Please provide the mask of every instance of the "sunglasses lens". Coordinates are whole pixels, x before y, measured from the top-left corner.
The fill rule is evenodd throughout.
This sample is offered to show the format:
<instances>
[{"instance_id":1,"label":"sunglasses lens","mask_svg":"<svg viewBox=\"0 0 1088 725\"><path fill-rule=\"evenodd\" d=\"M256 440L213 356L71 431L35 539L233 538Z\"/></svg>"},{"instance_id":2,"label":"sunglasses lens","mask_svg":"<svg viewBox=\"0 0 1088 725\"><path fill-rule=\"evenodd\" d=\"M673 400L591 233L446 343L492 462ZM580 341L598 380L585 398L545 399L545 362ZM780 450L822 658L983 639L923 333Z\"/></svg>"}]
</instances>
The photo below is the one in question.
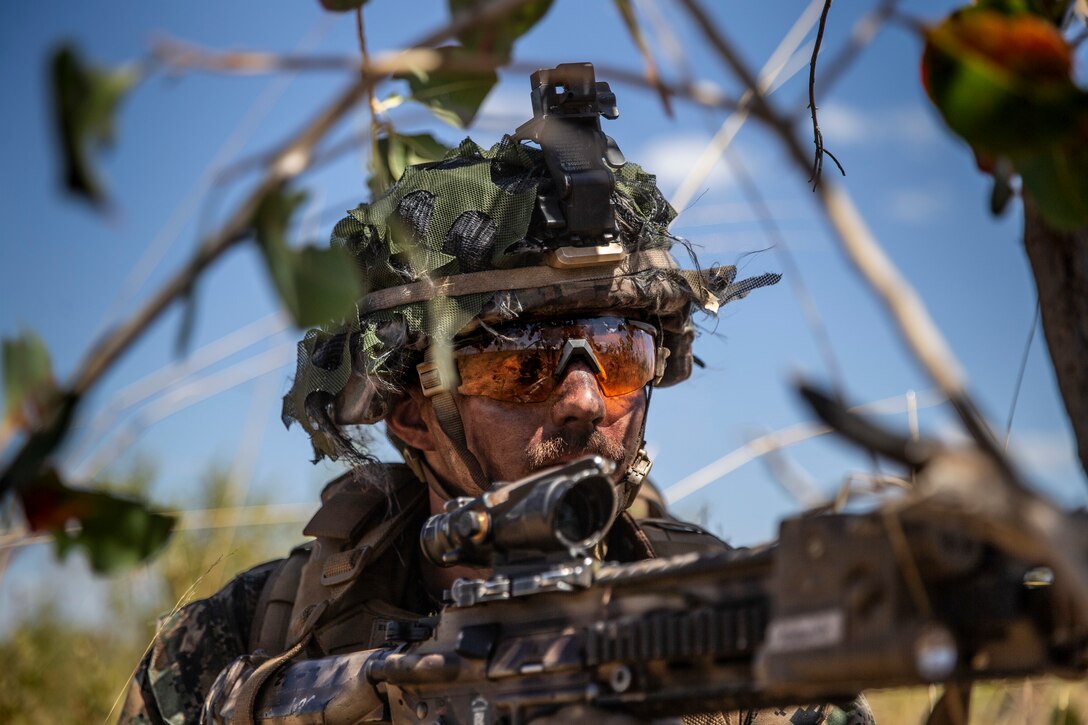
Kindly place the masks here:
<instances>
[{"instance_id":1,"label":"sunglasses lens","mask_svg":"<svg viewBox=\"0 0 1088 725\"><path fill-rule=\"evenodd\" d=\"M457 361L461 382L458 391L465 395L482 396L502 401L524 403L542 402L548 398L555 386L554 370L558 361L558 351L542 349L506 350L486 349L465 355L458 354Z\"/></svg>"},{"instance_id":2,"label":"sunglasses lens","mask_svg":"<svg viewBox=\"0 0 1088 725\"><path fill-rule=\"evenodd\" d=\"M618 330L596 335L590 338L590 343L602 367L602 373L598 376L602 390L606 396L611 397L628 394L643 387L653 379L655 364L655 346L653 338L647 331L631 327L626 327Z\"/></svg>"},{"instance_id":3,"label":"sunglasses lens","mask_svg":"<svg viewBox=\"0 0 1088 725\"><path fill-rule=\"evenodd\" d=\"M468 341L457 348L456 356L461 382L458 390L461 394L482 396L506 402L533 403L546 401L556 386L556 368L567 340L587 340L600 367L598 379L603 395L613 397L628 394L646 385L654 378L656 348L652 329L618 318L597 318L560 323L528 323L501 328L498 333L482 341Z\"/></svg>"}]
</instances>

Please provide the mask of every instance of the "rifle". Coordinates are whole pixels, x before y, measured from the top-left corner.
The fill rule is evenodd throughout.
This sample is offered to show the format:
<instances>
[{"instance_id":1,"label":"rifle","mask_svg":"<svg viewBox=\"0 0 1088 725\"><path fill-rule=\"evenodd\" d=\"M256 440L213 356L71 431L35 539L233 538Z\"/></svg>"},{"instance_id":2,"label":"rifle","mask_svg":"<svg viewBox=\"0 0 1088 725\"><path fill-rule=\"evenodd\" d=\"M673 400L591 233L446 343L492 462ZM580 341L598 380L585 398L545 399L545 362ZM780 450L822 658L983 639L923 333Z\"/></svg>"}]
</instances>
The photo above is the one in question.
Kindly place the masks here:
<instances>
[{"instance_id":1,"label":"rifle","mask_svg":"<svg viewBox=\"0 0 1088 725\"><path fill-rule=\"evenodd\" d=\"M1078 678L1088 662L1088 542L1084 514L1061 511L1012 478L1008 464L977 448L957 449L895 437L821 399L814 401L819 412L849 438L913 467L917 480L911 493L867 513L804 515L784 520L775 545L617 564L601 562L590 555L613 519L612 464L592 456L472 498L457 499L428 521L420 537L424 552L435 564L491 565L489 577L457 580L438 616L388 624L386 647L276 666L277 673L254 696L253 718L265 723L524 723L568 705L582 704L645 718L815 702L848 701L864 689L942 683L961 698L972 681L1049 673ZM930 722L948 712L938 706Z\"/></svg>"}]
</instances>

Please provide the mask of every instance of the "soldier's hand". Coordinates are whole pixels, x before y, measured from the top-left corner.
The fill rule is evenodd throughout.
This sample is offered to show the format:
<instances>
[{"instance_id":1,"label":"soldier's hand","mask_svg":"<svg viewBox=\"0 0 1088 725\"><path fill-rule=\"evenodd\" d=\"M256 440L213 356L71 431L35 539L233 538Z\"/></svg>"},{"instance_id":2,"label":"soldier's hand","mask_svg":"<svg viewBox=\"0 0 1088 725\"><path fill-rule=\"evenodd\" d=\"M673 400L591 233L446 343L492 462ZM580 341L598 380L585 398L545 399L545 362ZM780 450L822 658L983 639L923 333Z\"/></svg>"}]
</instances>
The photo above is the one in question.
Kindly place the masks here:
<instances>
[{"instance_id":1,"label":"soldier's hand","mask_svg":"<svg viewBox=\"0 0 1088 725\"><path fill-rule=\"evenodd\" d=\"M269 657L259 649L256 653L239 657L218 675L205 699L200 719L201 725L227 725L233 721L238 696L242 686Z\"/></svg>"}]
</instances>

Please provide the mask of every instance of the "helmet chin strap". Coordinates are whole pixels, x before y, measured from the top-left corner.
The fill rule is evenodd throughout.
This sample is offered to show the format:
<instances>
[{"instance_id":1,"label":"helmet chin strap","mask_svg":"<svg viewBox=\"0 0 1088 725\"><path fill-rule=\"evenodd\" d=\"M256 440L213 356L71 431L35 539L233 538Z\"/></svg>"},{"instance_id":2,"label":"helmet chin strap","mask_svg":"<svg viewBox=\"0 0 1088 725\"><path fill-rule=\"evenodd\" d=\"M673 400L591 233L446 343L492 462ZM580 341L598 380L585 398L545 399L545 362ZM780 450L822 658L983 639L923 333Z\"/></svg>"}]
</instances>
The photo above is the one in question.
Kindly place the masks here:
<instances>
[{"instance_id":1,"label":"helmet chin strap","mask_svg":"<svg viewBox=\"0 0 1088 725\"><path fill-rule=\"evenodd\" d=\"M659 341L655 358L655 367L654 378L646 385L646 403L640 428L639 435L640 447L635 457L620 481L621 493L624 497L623 511L633 504L642 485L648 476L653 464L646 451L645 433L649 415L649 409L653 391L656 385L663 379L670 351ZM660 331L661 326L659 321L657 326Z\"/></svg>"},{"instance_id":2,"label":"helmet chin strap","mask_svg":"<svg viewBox=\"0 0 1088 725\"><path fill-rule=\"evenodd\" d=\"M437 421L448 439L457 458L467 471L473 483L481 492L489 489L492 482L488 480L479 461L469 449L462 419L451 391L451 384L456 376L448 370L444 371L440 361L436 359L437 353L434 345L429 345L425 353L425 361L416 366L424 396L430 399Z\"/></svg>"},{"instance_id":3,"label":"helmet chin strap","mask_svg":"<svg viewBox=\"0 0 1088 725\"><path fill-rule=\"evenodd\" d=\"M645 433L648 419L649 407L654 386L651 382L646 389L646 403L639 433L640 447L635 457L620 480L618 487L625 500L621 502L622 510L626 510L634 502L643 483L648 476L653 464L646 451Z\"/></svg>"}]
</instances>

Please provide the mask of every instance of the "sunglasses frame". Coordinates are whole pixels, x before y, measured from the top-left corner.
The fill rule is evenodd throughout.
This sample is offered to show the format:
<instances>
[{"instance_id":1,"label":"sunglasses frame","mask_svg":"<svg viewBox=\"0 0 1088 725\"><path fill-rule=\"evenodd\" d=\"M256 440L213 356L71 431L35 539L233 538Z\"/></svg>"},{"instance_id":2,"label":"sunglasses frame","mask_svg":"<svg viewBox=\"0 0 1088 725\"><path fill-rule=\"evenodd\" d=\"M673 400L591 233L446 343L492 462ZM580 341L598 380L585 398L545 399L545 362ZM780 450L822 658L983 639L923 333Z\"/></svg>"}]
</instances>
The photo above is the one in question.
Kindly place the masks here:
<instances>
[{"instance_id":1,"label":"sunglasses frame","mask_svg":"<svg viewBox=\"0 0 1088 725\"><path fill-rule=\"evenodd\" d=\"M653 376L645 385L654 384L662 378L669 350L662 345L662 334L656 326L643 321L612 315L555 320L529 321L521 324L526 325L537 324L553 327L584 325L598 321L614 321L619 325L626 325L650 334L654 349ZM560 357L552 372L553 380L560 380L567 368L577 354L588 362L599 381L603 368L587 338L569 338L564 342ZM430 397L440 392L459 390L462 381L457 364L450 365L449 383L438 388L434 383L443 384L445 376L441 375L436 362L426 362L417 366L425 396ZM479 342L480 334L454 343L454 360L458 351L471 344ZM503 402L521 402L494 398Z\"/></svg>"}]
</instances>

